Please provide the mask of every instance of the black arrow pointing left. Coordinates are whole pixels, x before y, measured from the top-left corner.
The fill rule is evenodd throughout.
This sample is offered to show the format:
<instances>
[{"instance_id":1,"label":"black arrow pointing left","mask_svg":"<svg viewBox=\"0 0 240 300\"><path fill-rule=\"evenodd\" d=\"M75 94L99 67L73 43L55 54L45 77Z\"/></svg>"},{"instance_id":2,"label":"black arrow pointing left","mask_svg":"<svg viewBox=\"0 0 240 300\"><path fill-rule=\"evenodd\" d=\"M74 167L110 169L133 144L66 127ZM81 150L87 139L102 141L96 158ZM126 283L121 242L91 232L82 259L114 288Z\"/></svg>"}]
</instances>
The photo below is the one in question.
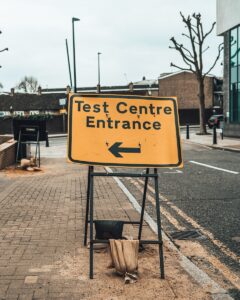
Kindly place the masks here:
<instances>
[{"instance_id":1,"label":"black arrow pointing left","mask_svg":"<svg viewBox=\"0 0 240 300\"><path fill-rule=\"evenodd\" d=\"M115 142L108 150L116 157L122 158L122 155L119 153L141 153L141 149L140 147L138 148L123 147L119 147L122 145L122 142Z\"/></svg>"}]
</instances>

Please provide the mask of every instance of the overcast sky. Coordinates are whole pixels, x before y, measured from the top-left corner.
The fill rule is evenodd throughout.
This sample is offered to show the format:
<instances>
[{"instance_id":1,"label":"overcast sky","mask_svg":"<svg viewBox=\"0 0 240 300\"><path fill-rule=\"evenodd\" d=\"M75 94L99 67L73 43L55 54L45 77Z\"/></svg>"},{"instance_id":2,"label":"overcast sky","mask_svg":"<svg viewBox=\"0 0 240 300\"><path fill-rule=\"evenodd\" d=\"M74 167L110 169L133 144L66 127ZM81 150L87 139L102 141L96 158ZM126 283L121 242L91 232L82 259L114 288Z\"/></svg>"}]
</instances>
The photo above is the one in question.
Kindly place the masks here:
<instances>
[{"instance_id":1,"label":"overcast sky","mask_svg":"<svg viewBox=\"0 0 240 300\"><path fill-rule=\"evenodd\" d=\"M216 0L119 0L43 0L39 1L27 0L6 0L1 2L0 19L0 50L8 46L10 51L0 53L0 81L4 87L3 91L7 91L18 83L20 79L26 75L36 77L43 88L64 87L69 84L69 77L65 44L65 38L68 38L70 54L72 59L72 34L71 20L72 16L80 18L80 22L75 23L76 54L77 70L77 85L81 87L86 86L95 86L97 82L97 52L102 52L101 59L101 85L120 85L141 80L144 75L148 79L157 79L160 73L178 71L170 66L170 61L183 66L180 56L175 51L168 48L170 44L169 39L173 36L182 41L181 33L185 30L179 13L190 14L194 12L201 12L203 19L204 26L207 30L216 19ZM205 43L211 47L205 54L205 66L209 67L217 52L217 45L222 42L222 37L216 37L216 29ZM222 74L221 59L212 72L220 77Z\"/></svg>"}]
</instances>

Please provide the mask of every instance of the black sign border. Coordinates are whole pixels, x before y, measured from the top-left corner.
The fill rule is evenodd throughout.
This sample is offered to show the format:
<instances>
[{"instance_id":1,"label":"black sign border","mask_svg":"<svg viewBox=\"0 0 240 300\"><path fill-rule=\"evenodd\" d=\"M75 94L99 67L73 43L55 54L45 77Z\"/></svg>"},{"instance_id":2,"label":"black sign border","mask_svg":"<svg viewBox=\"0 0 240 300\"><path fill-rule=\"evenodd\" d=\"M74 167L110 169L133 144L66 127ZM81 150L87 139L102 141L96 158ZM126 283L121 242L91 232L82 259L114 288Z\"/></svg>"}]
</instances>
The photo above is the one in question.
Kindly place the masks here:
<instances>
[{"instance_id":1,"label":"black sign border","mask_svg":"<svg viewBox=\"0 0 240 300\"><path fill-rule=\"evenodd\" d=\"M151 167L155 168L172 167L179 167L182 163L182 157L180 141L180 134L178 118L178 112L177 108L176 99L169 97L152 97L133 95L129 95L105 94L75 94L70 97L69 102L69 109L68 113L69 115L69 119L68 126L69 124L68 133L68 158L71 162L83 164L88 165L113 166L120 167ZM70 116L72 115L73 101L75 97L80 97L111 98L115 98L134 99L139 98L143 100L169 100L173 102L175 117L175 124L177 140L178 156L178 162L175 164L160 164L156 165L148 164L136 164L106 163L102 163L86 161L82 161L73 159L71 151L72 147L72 117L70 121Z\"/></svg>"}]
</instances>

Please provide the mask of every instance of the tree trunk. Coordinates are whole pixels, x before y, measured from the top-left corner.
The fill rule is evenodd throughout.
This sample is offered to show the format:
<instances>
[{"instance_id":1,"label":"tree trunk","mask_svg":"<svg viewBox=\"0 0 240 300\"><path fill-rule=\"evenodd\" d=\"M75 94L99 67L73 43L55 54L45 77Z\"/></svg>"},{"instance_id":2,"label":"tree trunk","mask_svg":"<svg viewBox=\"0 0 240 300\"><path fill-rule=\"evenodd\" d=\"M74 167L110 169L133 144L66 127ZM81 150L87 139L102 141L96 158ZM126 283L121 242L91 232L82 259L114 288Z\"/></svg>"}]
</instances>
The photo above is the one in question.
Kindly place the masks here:
<instances>
[{"instance_id":1,"label":"tree trunk","mask_svg":"<svg viewBox=\"0 0 240 300\"><path fill-rule=\"evenodd\" d=\"M202 78L198 78L199 91L198 95L199 99L199 110L200 128L200 134L203 135L207 134L206 125L205 108L205 101L204 84L204 79Z\"/></svg>"}]
</instances>

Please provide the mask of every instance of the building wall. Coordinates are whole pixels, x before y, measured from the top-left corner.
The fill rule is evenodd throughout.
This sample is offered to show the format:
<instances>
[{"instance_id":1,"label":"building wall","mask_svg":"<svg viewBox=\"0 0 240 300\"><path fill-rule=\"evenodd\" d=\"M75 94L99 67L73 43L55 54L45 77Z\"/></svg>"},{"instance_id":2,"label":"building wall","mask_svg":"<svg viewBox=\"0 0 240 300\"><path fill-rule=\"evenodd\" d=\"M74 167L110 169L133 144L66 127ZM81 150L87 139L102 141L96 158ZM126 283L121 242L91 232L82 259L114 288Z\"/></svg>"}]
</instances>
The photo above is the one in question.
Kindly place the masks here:
<instances>
[{"instance_id":1,"label":"building wall","mask_svg":"<svg viewBox=\"0 0 240 300\"><path fill-rule=\"evenodd\" d=\"M229 92L229 75L230 71L229 64L229 57L230 53L229 44L230 35L227 31L224 35L224 72L223 91L223 109L225 117L225 121L228 122L229 122L229 101L230 97Z\"/></svg>"},{"instance_id":2,"label":"building wall","mask_svg":"<svg viewBox=\"0 0 240 300\"><path fill-rule=\"evenodd\" d=\"M157 90L153 90L155 91L151 91L150 94L151 96L153 96L157 97L159 95L159 91ZM147 97L149 94L148 92L146 95Z\"/></svg>"},{"instance_id":3,"label":"building wall","mask_svg":"<svg viewBox=\"0 0 240 300\"><path fill-rule=\"evenodd\" d=\"M240 1L238 0L217 0L217 35L221 35L225 32L234 27L240 24Z\"/></svg>"},{"instance_id":4,"label":"building wall","mask_svg":"<svg viewBox=\"0 0 240 300\"><path fill-rule=\"evenodd\" d=\"M199 109L198 90L198 84L195 75L191 73L187 72L183 72L178 74L171 76L165 78L159 79L159 96L176 96L178 100L178 105L179 109ZM213 77L206 77L205 82L205 107L210 109L213 105Z\"/></svg>"},{"instance_id":5,"label":"building wall","mask_svg":"<svg viewBox=\"0 0 240 300\"><path fill-rule=\"evenodd\" d=\"M235 137L236 137L240 138L240 126L239 122L238 124L230 123L230 117L229 119L230 113L230 88L229 84L230 78L230 67L229 63L230 59L230 46L229 48L230 42L230 31L224 33L224 75L223 92L224 114L225 118L224 131L224 136Z\"/></svg>"},{"instance_id":6,"label":"building wall","mask_svg":"<svg viewBox=\"0 0 240 300\"><path fill-rule=\"evenodd\" d=\"M0 135L0 170L5 168L13 164L14 164L15 160L16 146L16 141L13 140L12 137L5 137L7 136L1 137Z\"/></svg>"}]
</instances>

